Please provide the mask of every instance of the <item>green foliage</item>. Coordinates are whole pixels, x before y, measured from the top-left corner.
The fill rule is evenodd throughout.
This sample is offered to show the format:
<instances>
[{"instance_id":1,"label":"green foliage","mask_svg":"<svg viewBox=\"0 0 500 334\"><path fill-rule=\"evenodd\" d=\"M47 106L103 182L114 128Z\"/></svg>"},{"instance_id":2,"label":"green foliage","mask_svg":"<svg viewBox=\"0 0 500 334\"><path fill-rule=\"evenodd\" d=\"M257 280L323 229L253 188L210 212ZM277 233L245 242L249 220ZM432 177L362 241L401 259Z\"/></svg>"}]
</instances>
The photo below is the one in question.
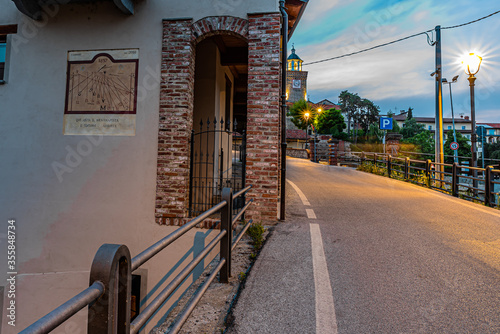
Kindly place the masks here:
<instances>
[{"instance_id":1,"label":"green foliage","mask_svg":"<svg viewBox=\"0 0 500 334\"><path fill-rule=\"evenodd\" d=\"M381 143L385 134L383 130L380 130L379 126L376 124L371 124L368 130L368 142L377 143Z\"/></svg>"},{"instance_id":2,"label":"green foliage","mask_svg":"<svg viewBox=\"0 0 500 334\"><path fill-rule=\"evenodd\" d=\"M329 109L324 111L317 116L315 120L315 123L317 127L317 131L322 134L326 134L341 133L346 127L345 122L340 110L333 109Z\"/></svg>"},{"instance_id":3,"label":"green foliage","mask_svg":"<svg viewBox=\"0 0 500 334\"><path fill-rule=\"evenodd\" d=\"M468 139L461 134L460 132L456 132L456 138L459 145L458 156L471 157L472 153L471 152L471 147L468 143ZM453 132L451 129L447 134L447 139L444 145L444 154L449 157L445 157L445 162L449 163L453 163L454 159L452 156L454 155L453 149L451 151L450 145L454 140L453 136Z\"/></svg>"},{"instance_id":4,"label":"green foliage","mask_svg":"<svg viewBox=\"0 0 500 334\"><path fill-rule=\"evenodd\" d=\"M484 145L484 149L485 159L500 159L500 142L498 143L485 143Z\"/></svg>"},{"instance_id":5,"label":"green foliage","mask_svg":"<svg viewBox=\"0 0 500 334\"><path fill-rule=\"evenodd\" d=\"M425 126L422 124L417 123L416 119L412 118L407 118L404 123L403 127L400 131L400 132L403 136L403 138L408 139L417 135L425 131Z\"/></svg>"},{"instance_id":6,"label":"green foliage","mask_svg":"<svg viewBox=\"0 0 500 334\"><path fill-rule=\"evenodd\" d=\"M365 161L357 167L357 171L358 170L374 174L383 176L387 176L387 172L386 168L380 167L370 162Z\"/></svg>"},{"instance_id":7,"label":"green foliage","mask_svg":"<svg viewBox=\"0 0 500 334\"><path fill-rule=\"evenodd\" d=\"M407 113L407 119L412 119L413 117L413 111L414 109L410 107L409 106Z\"/></svg>"},{"instance_id":8,"label":"green foliage","mask_svg":"<svg viewBox=\"0 0 500 334\"><path fill-rule=\"evenodd\" d=\"M314 120L315 115L312 109L308 103L304 100L299 100L292 105L288 114L290 116L292 116L292 121L297 128L305 130L308 124L312 124ZM310 115L308 119L304 116L307 111Z\"/></svg>"},{"instance_id":9,"label":"green foliage","mask_svg":"<svg viewBox=\"0 0 500 334\"><path fill-rule=\"evenodd\" d=\"M263 234L264 234L266 230L262 224L260 223L252 223L250 227L248 228L247 233L251 238L253 242L253 245L254 249L259 250L262 245L264 239L263 238Z\"/></svg>"},{"instance_id":10,"label":"green foliage","mask_svg":"<svg viewBox=\"0 0 500 334\"><path fill-rule=\"evenodd\" d=\"M240 282L241 281L245 280L246 276L246 273L245 272L240 272L239 275Z\"/></svg>"},{"instance_id":11,"label":"green foliage","mask_svg":"<svg viewBox=\"0 0 500 334\"><path fill-rule=\"evenodd\" d=\"M347 141L349 139L349 135L345 132L341 131L339 132L338 130L334 130L331 134L333 139L334 138L341 140Z\"/></svg>"},{"instance_id":12,"label":"green foliage","mask_svg":"<svg viewBox=\"0 0 500 334\"><path fill-rule=\"evenodd\" d=\"M415 149L417 152L429 154L434 154L435 152L435 141L433 136L431 132L427 130L424 130L424 131L410 138L404 139L403 142L406 143L413 144L415 145Z\"/></svg>"}]
</instances>

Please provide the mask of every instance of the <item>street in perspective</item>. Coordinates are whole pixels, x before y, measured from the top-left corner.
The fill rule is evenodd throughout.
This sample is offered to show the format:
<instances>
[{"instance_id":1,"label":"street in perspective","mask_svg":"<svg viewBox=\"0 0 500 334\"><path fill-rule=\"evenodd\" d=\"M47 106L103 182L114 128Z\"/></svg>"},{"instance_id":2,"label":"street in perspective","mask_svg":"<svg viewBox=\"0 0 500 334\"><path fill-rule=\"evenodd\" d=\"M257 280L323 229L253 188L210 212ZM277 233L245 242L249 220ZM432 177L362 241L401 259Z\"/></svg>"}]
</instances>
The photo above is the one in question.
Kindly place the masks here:
<instances>
[{"instance_id":1,"label":"street in perspective","mask_svg":"<svg viewBox=\"0 0 500 334\"><path fill-rule=\"evenodd\" d=\"M287 180L291 186L287 188L287 221L275 227L250 274L234 311L234 323L229 333L500 333L500 211L408 183L358 171L351 168L316 164L308 160L289 158L287 162ZM324 258L327 267L318 267L316 258ZM324 253L318 255L316 249L319 244ZM326 288L323 280L330 282Z\"/></svg>"}]
</instances>

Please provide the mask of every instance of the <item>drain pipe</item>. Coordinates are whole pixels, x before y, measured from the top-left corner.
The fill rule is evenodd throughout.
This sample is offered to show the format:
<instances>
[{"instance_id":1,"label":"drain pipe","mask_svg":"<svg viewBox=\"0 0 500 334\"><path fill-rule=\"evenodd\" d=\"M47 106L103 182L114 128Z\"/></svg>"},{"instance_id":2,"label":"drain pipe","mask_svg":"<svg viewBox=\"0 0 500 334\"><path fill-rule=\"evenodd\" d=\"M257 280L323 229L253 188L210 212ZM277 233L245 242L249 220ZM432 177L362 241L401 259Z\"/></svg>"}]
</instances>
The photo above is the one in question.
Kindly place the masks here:
<instances>
[{"instance_id":1,"label":"drain pipe","mask_svg":"<svg viewBox=\"0 0 500 334\"><path fill-rule=\"evenodd\" d=\"M288 16L285 7L285 0L281 0L279 1L281 16L282 14L282 51L281 96L281 110L282 114L281 135L281 183L280 206L280 220L285 220L285 199L286 191L285 193L286 179L286 151L287 147L286 138L286 89L287 53L288 31Z\"/></svg>"}]
</instances>

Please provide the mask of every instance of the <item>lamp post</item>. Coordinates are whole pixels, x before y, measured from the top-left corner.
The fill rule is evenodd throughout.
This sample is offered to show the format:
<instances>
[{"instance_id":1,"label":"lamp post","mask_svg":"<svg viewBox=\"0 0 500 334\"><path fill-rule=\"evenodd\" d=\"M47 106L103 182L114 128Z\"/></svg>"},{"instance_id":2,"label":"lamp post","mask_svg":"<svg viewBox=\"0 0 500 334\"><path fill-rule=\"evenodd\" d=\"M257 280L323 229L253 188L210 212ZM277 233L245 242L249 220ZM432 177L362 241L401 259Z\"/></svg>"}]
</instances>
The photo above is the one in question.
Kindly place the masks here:
<instances>
[{"instance_id":1,"label":"lamp post","mask_svg":"<svg viewBox=\"0 0 500 334\"><path fill-rule=\"evenodd\" d=\"M316 119L316 124L314 138L314 162L317 162L317 132L318 134L317 125L317 116ZM320 113L321 115L322 109L321 107L317 109L317 111L318 117Z\"/></svg>"},{"instance_id":2,"label":"lamp post","mask_svg":"<svg viewBox=\"0 0 500 334\"><path fill-rule=\"evenodd\" d=\"M454 115L453 104L452 95L451 84L457 82L459 75L455 75L457 76L454 76L451 82L448 82L446 78L443 78L442 81L443 84L448 84L449 86L450 94L451 108L452 118L453 130L454 142L457 142L456 136L456 132L454 119ZM454 150L454 162L457 163L458 163L458 150Z\"/></svg>"},{"instance_id":3,"label":"lamp post","mask_svg":"<svg viewBox=\"0 0 500 334\"><path fill-rule=\"evenodd\" d=\"M306 150L308 147L308 129L310 114L309 112L305 112L304 115L304 117L306 121Z\"/></svg>"},{"instance_id":4,"label":"lamp post","mask_svg":"<svg viewBox=\"0 0 500 334\"><path fill-rule=\"evenodd\" d=\"M474 89L476 77L475 76L478 72L482 61L481 57L473 53L469 53L469 55L461 62L465 67L465 73L469 75L468 79L470 88L471 108L471 133L472 155L472 167L477 167L476 144L477 140L476 136L475 111L475 104ZM473 169L473 187L476 188L478 183L476 178L477 176L477 170ZM476 190L473 191L476 193Z\"/></svg>"}]
</instances>

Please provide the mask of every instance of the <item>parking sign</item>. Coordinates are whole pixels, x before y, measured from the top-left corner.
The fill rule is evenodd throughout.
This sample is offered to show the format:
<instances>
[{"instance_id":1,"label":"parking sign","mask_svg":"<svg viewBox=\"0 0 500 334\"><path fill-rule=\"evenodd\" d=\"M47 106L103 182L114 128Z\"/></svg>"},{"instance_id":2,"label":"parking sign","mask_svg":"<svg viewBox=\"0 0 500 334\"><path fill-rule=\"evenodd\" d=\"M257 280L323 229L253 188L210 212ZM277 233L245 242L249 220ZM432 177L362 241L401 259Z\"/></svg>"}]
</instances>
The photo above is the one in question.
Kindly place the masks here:
<instances>
[{"instance_id":1,"label":"parking sign","mask_svg":"<svg viewBox=\"0 0 500 334\"><path fill-rule=\"evenodd\" d=\"M392 130L393 128L393 119L389 117L380 117L380 129L383 130Z\"/></svg>"}]
</instances>

